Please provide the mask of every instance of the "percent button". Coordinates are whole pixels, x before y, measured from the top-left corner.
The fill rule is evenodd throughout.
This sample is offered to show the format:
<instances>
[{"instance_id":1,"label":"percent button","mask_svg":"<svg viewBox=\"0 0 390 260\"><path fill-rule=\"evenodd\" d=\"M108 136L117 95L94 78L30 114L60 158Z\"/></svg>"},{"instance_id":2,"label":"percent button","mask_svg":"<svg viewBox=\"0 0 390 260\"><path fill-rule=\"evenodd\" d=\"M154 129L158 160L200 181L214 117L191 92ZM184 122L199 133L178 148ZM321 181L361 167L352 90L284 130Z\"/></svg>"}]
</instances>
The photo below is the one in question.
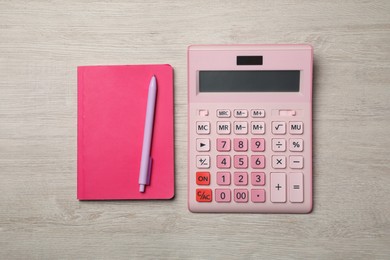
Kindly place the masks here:
<instances>
[{"instance_id":1,"label":"percent button","mask_svg":"<svg viewBox=\"0 0 390 260\"><path fill-rule=\"evenodd\" d=\"M290 139L289 142L289 150L293 152L299 152L303 151L303 139Z\"/></svg>"}]
</instances>

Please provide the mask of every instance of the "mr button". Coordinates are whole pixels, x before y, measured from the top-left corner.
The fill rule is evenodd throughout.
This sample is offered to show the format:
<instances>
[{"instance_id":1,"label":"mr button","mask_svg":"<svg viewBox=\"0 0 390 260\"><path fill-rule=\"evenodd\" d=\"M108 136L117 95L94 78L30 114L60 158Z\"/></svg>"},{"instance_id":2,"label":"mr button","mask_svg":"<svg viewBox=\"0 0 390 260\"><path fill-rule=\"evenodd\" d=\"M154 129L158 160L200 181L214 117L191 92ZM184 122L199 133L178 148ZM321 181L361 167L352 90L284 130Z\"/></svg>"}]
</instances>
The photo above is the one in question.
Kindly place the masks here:
<instances>
[{"instance_id":1,"label":"mr button","mask_svg":"<svg viewBox=\"0 0 390 260\"><path fill-rule=\"evenodd\" d=\"M212 200L212 190L210 189L196 189L196 198L197 202L211 202Z\"/></svg>"},{"instance_id":2,"label":"mr button","mask_svg":"<svg viewBox=\"0 0 390 260\"><path fill-rule=\"evenodd\" d=\"M210 183L210 173L208 172L196 172L196 184L199 185L209 185Z\"/></svg>"}]
</instances>

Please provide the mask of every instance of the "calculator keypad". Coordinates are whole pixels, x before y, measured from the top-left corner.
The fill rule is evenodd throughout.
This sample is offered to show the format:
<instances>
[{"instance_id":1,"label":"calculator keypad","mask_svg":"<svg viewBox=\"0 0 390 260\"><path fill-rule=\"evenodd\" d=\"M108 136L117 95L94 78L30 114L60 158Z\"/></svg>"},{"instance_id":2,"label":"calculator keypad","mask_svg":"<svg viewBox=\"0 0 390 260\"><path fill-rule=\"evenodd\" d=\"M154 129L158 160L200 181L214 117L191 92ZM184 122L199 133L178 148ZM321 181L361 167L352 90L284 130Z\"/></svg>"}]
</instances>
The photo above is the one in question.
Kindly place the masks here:
<instances>
[{"instance_id":1,"label":"calculator keypad","mask_svg":"<svg viewBox=\"0 0 390 260\"><path fill-rule=\"evenodd\" d=\"M207 120L208 116L200 117L196 124L196 166L198 170L196 174L196 202L207 203L229 204L234 203L241 204L254 203L258 205L266 203L304 203L303 189L304 181L304 145L303 130L304 126L302 121L290 121L288 117L284 120L276 120L268 119L266 115L272 113L263 109L217 109L209 113L218 120L211 119Z\"/></svg>"}]
</instances>

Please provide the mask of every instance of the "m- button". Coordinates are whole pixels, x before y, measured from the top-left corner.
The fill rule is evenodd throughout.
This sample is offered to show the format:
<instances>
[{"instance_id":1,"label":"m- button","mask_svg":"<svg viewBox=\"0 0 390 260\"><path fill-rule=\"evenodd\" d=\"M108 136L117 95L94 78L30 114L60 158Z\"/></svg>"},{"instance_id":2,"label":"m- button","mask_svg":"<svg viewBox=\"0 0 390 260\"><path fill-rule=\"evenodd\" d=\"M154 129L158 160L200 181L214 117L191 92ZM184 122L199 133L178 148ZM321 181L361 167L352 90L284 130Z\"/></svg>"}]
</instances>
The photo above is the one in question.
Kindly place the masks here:
<instances>
[{"instance_id":1,"label":"m- button","mask_svg":"<svg viewBox=\"0 0 390 260\"><path fill-rule=\"evenodd\" d=\"M248 117L248 111L244 109L238 109L234 110L234 116L237 118L244 118Z\"/></svg>"}]
</instances>

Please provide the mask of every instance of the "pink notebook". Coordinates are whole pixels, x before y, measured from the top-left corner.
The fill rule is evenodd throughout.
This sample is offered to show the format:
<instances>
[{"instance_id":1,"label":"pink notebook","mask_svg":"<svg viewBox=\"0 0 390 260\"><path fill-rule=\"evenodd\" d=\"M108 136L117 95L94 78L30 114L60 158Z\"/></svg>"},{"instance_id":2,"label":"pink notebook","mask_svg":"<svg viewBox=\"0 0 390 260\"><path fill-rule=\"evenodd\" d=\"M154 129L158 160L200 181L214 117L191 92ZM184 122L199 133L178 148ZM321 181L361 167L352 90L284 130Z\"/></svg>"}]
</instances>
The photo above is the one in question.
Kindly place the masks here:
<instances>
[{"instance_id":1,"label":"pink notebook","mask_svg":"<svg viewBox=\"0 0 390 260\"><path fill-rule=\"evenodd\" d=\"M174 195L174 149L173 70L170 65L127 65L125 66L84 66L78 67L78 154L77 177L77 199L82 200L150 199L171 199ZM154 74L157 79L157 96L151 152L153 160L150 183L146 188L144 193L140 193L138 180L139 176L145 118L149 85L150 79Z\"/></svg>"}]
</instances>

